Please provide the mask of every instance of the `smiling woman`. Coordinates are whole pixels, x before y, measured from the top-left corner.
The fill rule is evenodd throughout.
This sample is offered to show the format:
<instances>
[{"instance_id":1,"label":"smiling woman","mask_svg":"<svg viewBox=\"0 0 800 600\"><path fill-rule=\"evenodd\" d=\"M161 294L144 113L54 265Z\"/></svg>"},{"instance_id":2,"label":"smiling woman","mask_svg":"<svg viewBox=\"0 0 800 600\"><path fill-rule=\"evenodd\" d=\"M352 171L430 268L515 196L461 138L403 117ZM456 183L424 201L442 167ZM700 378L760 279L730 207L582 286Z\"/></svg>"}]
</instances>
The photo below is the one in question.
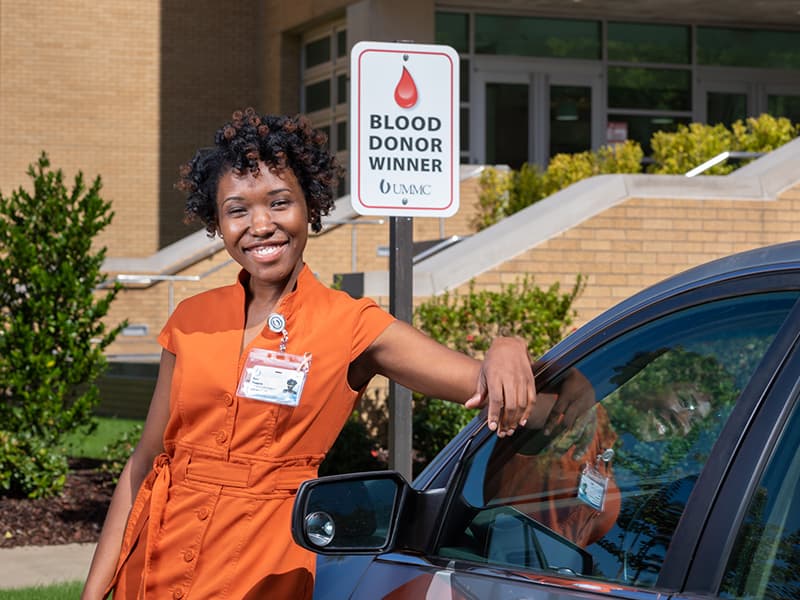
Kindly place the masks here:
<instances>
[{"instance_id":1,"label":"smiling woman","mask_svg":"<svg viewBox=\"0 0 800 600\"><path fill-rule=\"evenodd\" d=\"M490 426L504 437L526 422L534 397L534 383L525 341L498 337L481 362L442 346L409 325L399 322L370 299L356 299L320 284L302 258L310 229L320 231L322 218L334 205L333 191L341 170L325 147L325 136L311 128L305 118L256 114L252 109L238 112L216 132L214 147L201 150L181 171L180 189L187 193L186 216L202 221L210 235L220 235L229 254L242 268L235 283L185 299L172 314L158 338L163 347L159 375L141 440L120 476L83 593L84 600L103 598L113 591L115 600L170 595L175 598L310 598L313 592L315 556L291 541L290 522L294 496L301 481L313 478L373 375L381 374L420 392L475 408L487 404Z\"/></svg>"}]
</instances>

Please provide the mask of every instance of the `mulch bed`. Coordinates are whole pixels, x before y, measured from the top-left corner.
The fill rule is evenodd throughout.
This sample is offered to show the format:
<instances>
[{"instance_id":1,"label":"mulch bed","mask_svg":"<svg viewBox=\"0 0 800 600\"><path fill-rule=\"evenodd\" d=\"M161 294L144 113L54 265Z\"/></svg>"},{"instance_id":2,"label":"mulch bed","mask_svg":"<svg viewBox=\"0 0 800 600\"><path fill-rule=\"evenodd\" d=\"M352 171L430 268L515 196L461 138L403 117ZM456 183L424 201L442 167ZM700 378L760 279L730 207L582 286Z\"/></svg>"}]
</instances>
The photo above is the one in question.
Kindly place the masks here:
<instances>
[{"instance_id":1,"label":"mulch bed","mask_svg":"<svg viewBox=\"0 0 800 600\"><path fill-rule=\"evenodd\" d=\"M62 495L56 498L34 499L0 497L0 548L92 542L97 541L114 488L111 475L100 470L101 462L87 459L70 460L70 469Z\"/></svg>"}]
</instances>

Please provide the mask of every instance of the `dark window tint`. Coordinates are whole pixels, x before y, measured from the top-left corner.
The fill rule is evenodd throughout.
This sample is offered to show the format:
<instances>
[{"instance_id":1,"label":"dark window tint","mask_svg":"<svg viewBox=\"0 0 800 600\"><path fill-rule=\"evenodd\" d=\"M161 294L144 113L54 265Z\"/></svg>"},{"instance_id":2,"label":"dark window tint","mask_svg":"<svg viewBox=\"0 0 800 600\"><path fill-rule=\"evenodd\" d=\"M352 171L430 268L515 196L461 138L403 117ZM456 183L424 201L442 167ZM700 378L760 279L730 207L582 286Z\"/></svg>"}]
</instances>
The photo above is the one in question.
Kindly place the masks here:
<instances>
[{"instance_id":1,"label":"dark window tint","mask_svg":"<svg viewBox=\"0 0 800 600\"><path fill-rule=\"evenodd\" d=\"M709 92L707 95L707 123L713 125L721 123L729 127L736 121L746 119L747 115L747 94L716 92Z\"/></svg>"},{"instance_id":2,"label":"dark window tint","mask_svg":"<svg viewBox=\"0 0 800 600\"><path fill-rule=\"evenodd\" d=\"M697 27L697 64L708 65L800 69L800 32L716 28L708 27Z\"/></svg>"},{"instance_id":3,"label":"dark window tint","mask_svg":"<svg viewBox=\"0 0 800 600\"><path fill-rule=\"evenodd\" d=\"M615 61L686 64L690 63L690 32L688 27L684 26L628 23L612 23L608 23L608 59Z\"/></svg>"},{"instance_id":4,"label":"dark window tint","mask_svg":"<svg viewBox=\"0 0 800 600\"><path fill-rule=\"evenodd\" d=\"M800 410L796 407L787 427L750 503L727 566L720 593L721 597L783 600L791 598L800 598Z\"/></svg>"},{"instance_id":5,"label":"dark window tint","mask_svg":"<svg viewBox=\"0 0 800 600\"><path fill-rule=\"evenodd\" d=\"M608 67L608 107L616 108L686 111L691 110L691 74L689 70L675 69L656 69L632 67Z\"/></svg>"},{"instance_id":6,"label":"dark window tint","mask_svg":"<svg viewBox=\"0 0 800 600\"><path fill-rule=\"evenodd\" d=\"M329 78L325 80L305 86L306 113L324 109L329 108L331 104L331 84Z\"/></svg>"},{"instance_id":7,"label":"dark window tint","mask_svg":"<svg viewBox=\"0 0 800 600\"><path fill-rule=\"evenodd\" d=\"M437 12L435 16L435 34L437 43L451 46L458 52L465 53L469 51L469 15L461 13Z\"/></svg>"},{"instance_id":8,"label":"dark window tint","mask_svg":"<svg viewBox=\"0 0 800 600\"><path fill-rule=\"evenodd\" d=\"M724 300L688 308L641 326L597 349L541 390L528 425L509 438L490 437L468 460L462 486L449 509L439 554L448 558L567 574L574 573L611 582L652 588L656 584L666 551L694 486L735 403L796 300L797 293L774 293ZM567 411L551 411L557 400L566 403Z\"/></svg>"},{"instance_id":9,"label":"dark window tint","mask_svg":"<svg viewBox=\"0 0 800 600\"><path fill-rule=\"evenodd\" d=\"M535 18L497 15L476 15L475 52L481 54L515 55L563 58L600 59L600 22L591 21Z\"/></svg>"},{"instance_id":10,"label":"dark window tint","mask_svg":"<svg viewBox=\"0 0 800 600\"><path fill-rule=\"evenodd\" d=\"M341 30L336 33L337 51L337 57L340 58L346 56L347 52L347 43L346 30Z\"/></svg>"},{"instance_id":11,"label":"dark window tint","mask_svg":"<svg viewBox=\"0 0 800 600\"><path fill-rule=\"evenodd\" d=\"M330 37L325 37L309 43L305 45L305 68L307 69L326 62L330 61L331 57L330 50Z\"/></svg>"}]
</instances>

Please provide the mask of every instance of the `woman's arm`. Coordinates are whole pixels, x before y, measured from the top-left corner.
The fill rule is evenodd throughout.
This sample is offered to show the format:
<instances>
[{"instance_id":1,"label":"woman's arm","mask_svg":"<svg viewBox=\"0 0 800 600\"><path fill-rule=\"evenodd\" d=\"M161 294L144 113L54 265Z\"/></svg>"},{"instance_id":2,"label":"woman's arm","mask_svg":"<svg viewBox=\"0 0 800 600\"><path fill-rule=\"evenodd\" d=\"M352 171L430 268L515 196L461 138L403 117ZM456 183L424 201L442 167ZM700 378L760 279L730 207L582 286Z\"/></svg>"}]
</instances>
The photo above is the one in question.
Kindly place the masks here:
<instances>
[{"instance_id":1,"label":"woman's arm","mask_svg":"<svg viewBox=\"0 0 800 600\"><path fill-rule=\"evenodd\" d=\"M141 438L124 468L113 495L99 539L81 597L82 600L100 600L106 587L114 575L127 519L135 497L141 484L151 469L154 458L163 451L163 435L169 416L169 404L171 383L175 362L175 355L163 349L161 357L158 377Z\"/></svg>"},{"instance_id":2,"label":"woman's arm","mask_svg":"<svg viewBox=\"0 0 800 600\"><path fill-rule=\"evenodd\" d=\"M464 404L469 408L477 408L489 404L488 419L490 428L502 435L510 434L527 419L536 396L530 361L525 343L517 338L496 338L482 362L445 347L403 321L394 321L350 367L349 380L354 389L361 387L374 375L380 374L408 388L427 395Z\"/></svg>"}]
</instances>

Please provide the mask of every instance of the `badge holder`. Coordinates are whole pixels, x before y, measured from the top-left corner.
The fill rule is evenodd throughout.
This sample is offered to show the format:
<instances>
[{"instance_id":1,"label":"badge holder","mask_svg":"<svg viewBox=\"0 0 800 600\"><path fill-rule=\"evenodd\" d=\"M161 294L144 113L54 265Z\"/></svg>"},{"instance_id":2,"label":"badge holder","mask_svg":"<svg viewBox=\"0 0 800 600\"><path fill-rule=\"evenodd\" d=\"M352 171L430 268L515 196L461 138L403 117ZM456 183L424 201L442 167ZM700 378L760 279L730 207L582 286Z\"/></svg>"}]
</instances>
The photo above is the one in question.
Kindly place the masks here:
<instances>
[{"instance_id":1,"label":"badge holder","mask_svg":"<svg viewBox=\"0 0 800 600\"><path fill-rule=\"evenodd\" d=\"M598 512L602 512L604 505L609 480L608 476L601 473L599 469L601 461L604 465L603 468L606 473L608 472L608 465L613 458L614 454L614 449L608 448L600 454L598 454L594 465L586 463L580 477L577 495L578 499L589 505Z\"/></svg>"},{"instance_id":2,"label":"badge holder","mask_svg":"<svg viewBox=\"0 0 800 600\"><path fill-rule=\"evenodd\" d=\"M237 391L237 395L245 398L295 407L299 404L303 388L311 364L311 354L307 353L303 356L257 348L250 351L245 364Z\"/></svg>"}]
</instances>

